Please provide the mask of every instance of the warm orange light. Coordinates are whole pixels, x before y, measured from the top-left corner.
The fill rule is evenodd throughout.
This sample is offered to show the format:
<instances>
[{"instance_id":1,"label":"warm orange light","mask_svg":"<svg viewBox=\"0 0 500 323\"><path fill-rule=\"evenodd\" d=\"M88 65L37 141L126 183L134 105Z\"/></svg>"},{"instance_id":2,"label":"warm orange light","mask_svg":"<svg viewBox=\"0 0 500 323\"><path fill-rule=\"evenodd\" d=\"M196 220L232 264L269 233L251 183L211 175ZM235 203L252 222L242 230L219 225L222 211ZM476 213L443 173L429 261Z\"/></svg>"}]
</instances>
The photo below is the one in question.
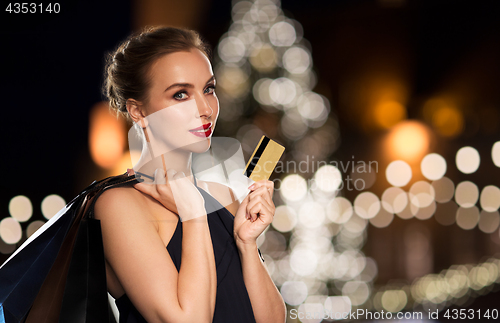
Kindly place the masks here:
<instances>
[{"instance_id":1,"label":"warm orange light","mask_svg":"<svg viewBox=\"0 0 500 323\"><path fill-rule=\"evenodd\" d=\"M376 123L382 128L387 129L392 127L402 120L406 119L406 110L404 106L400 103L395 101L384 101L375 106L374 115Z\"/></svg>"},{"instance_id":2,"label":"warm orange light","mask_svg":"<svg viewBox=\"0 0 500 323\"><path fill-rule=\"evenodd\" d=\"M119 160L110 171L108 175L111 176L115 175L122 174L128 169L132 169L133 165L132 166L132 161L138 161L140 157L141 153L138 151L132 151L132 157L130 151L125 151L122 155Z\"/></svg>"},{"instance_id":3,"label":"warm orange light","mask_svg":"<svg viewBox=\"0 0 500 323\"><path fill-rule=\"evenodd\" d=\"M462 132L464 122L462 113L457 109L453 107L446 106L438 109L434 112L432 119L432 123L437 132L442 135L448 137L454 137Z\"/></svg>"},{"instance_id":4,"label":"warm orange light","mask_svg":"<svg viewBox=\"0 0 500 323\"><path fill-rule=\"evenodd\" d=\"M428 128L418 121L404 121L393 127L387 139L388 150L394 159L400 159L411 162L422 157L426 153L429 148L430 142L430 136Z\"/></svg>"},{"instance_id":5,"label":"warm orange light","mask_svg":"<svg viewBox=\"0 0 500 323\"><path fill-rule=\"evenodd\" d=\"M441 98L436 98L428 100L423 107L423 115L427 122L431 124L438 134L447 137L453 137L458 135L463 131L464 123L464 117L462 112L457 107L457 105L454 99L450 97L443 97Z\"/></svg>"},{"instance_id":6,"label":"warm orange light","mask_svg":"<svg viewBox=\"0 0 500 323\"><path fill-rule=\"evenodd\" d=\"M95 163L101 167L108 169L112 168L120 161L126 144L125 127L123 119L118 119L110 110L107 102L100 102L93 107L90 114L89 123L89 147L91 156Z\"/></svg>"}]
</instances>

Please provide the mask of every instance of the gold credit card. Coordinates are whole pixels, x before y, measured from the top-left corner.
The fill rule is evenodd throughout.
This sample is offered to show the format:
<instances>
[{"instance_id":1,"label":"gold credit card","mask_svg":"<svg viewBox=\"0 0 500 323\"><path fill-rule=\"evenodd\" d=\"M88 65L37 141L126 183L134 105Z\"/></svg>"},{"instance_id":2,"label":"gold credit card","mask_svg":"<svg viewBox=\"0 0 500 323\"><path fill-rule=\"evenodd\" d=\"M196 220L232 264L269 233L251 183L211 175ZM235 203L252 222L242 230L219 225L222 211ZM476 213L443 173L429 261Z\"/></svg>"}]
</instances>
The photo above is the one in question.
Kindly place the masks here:
<instances>
[{"instance_id":1,"label":"gold credit card","mask_svg":"<svg viewBox=\"0 0 500 323\"><path fill-rule=\"evenodd\" d=\"M248 162L245 168L244 174L251 179L255 181L263 180L268 180L275 168L285 149L283 146L263 135Z\"/></svg>"}]
</instances>

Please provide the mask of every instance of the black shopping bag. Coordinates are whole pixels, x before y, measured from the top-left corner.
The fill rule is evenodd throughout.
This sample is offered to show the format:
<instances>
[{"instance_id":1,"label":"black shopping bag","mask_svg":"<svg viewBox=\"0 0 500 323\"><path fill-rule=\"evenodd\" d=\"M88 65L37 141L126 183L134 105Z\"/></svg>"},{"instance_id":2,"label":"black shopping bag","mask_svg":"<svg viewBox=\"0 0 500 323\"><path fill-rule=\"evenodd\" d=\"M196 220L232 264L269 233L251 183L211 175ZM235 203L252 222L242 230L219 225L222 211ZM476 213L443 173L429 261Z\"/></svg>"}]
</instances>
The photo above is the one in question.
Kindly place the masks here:
<instances>
[{"instance_id":1,"label":"black shopping bag","mask_svg":"<svg viewBox=\"0 0 500 323\"><path fill-rule=\"evenodd\" d=\"M79 205L82 200L78 199L62 210L61 216L58 213L56 221L46 223L47 227L40 233L32 239L28 239L0 268L0 322L10 323L23 321L39 291L59 252L61 246L73 221Z\"/></svg>"},{"instance_id":2,"label":"black shopping bag","mask_svg":"<svg viewBox=\"0 0 500 323\"><path fill-rule=\"evenodd\" d=\"M47 223L44 231L27 240L0 268L0 323L40 322L115 322L114 317L110 312L107 294L105 267L100 221L89 216L89 212L98 196L107 188L133 181L135 177L124 174L95 182L88 187Z\"/></svg>"},{"instance_id":3,"label":"black shopping bag","mask_svg":"<svg viewBox=\"0 0 500 323\"><path fill-rule=\"evenodd\" d=\"M105 262L102 240L100 221L92 218L86 218L82 220L74 248L65 288L59 322L64 323L109 322L110 314L108 311L108 301L106 281Z\"/></svg>"}]
</instances>

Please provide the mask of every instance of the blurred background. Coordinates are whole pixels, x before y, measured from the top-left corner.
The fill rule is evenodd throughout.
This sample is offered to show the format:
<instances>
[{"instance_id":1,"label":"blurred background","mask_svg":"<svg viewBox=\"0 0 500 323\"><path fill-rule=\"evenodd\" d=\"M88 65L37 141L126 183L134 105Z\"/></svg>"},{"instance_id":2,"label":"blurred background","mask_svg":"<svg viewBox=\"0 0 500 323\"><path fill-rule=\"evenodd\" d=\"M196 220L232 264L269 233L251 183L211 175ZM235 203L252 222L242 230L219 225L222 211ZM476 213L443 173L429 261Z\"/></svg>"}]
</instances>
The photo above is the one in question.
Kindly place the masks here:
<instances>
[{"instance_id":1,"label":"blurred background","mask_svg":"<svg viewBox=\"0 0 500 323\"><path fill-rule=\"evenodd\" d=\"M428 311L463 308L498 316L500 272L500 182L500 26L498 1L425 0L254 0L173 0L111 1L59 1L60 8L41 14L18 14L1 11L1 84L3 123L2 180L0 186L0 263L6 259L22 242L92 181L122 173L131 166L126 134L130 125L110 112L101 91L105 56L131 33L147 25L168 25L195 29L211 44L221 110L215 135L238 138L248 159L263 133L287 147L275 173L275 221L258 240L268 268L290 309L313 312L365 309L380 312L423 312L426 320ZM321 322L312 317L301 322ZM289 316L288 322L300 321Z\"/></svg>"}]
</instances>

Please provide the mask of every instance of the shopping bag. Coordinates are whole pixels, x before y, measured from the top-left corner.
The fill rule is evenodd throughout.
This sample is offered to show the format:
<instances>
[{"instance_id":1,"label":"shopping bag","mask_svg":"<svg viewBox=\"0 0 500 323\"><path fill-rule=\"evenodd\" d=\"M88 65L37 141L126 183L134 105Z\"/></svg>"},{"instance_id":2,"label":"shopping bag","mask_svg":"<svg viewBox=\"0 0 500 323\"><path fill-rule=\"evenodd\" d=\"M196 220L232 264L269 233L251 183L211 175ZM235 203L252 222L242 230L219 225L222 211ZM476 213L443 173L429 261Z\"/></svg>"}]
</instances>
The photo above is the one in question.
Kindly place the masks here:
<instances>
[{"instance_id":1,"label":"shopping bag","mask_svg":"<svg viewBox=\"0 0 500 323\"><path fill-rule=\"evenodd\" d=\"M108 301L106 281L105 262L102 240L100 221L92 218L86 218L82 220L74 248L69 271L67 276L60 317L60 322L72 323L97 322L109 322Z\"/></svg>"},{"instance_id":2,"label":"shopping bag","mask_svg":"<svg viewBox=\"0 0 500 323\"><path fill-rule=\"evenodd\" d=\"M88 196L85 196L69 230L61 246L58 254L35 299L24 323L41 323L58 322L63 296L66 284L67 275L74 248L75 241L78 233L81 221L85 213Z\"/></svg>"},{"instance_id":3,"label":"shopping bag","mask_svg":"<svg viewBox=\"0 0 500 323\"><path fill-rule=\"evenodd\" d=\"M107 294L104 255L99 221L89 217L89 211L96 199L105 189L115 185L122 185L136 179L125 175L113 176L90 185L64 208L26 241L0 268L0 323L37 322L114 322L114 317L110 312Z\"/></svg>"},{"instance_id":4,"label":"shopping bag","mask_svg":"<svg viewBox=\"0 0 500 323\"><path fill-rule=\"evenodd\" d=\"M82 200L75 200L70 206L63 209L56 220L51 223L47 222L47 226L43 232L38 234L34 239L28 240L23 244L15 254L8 259L0 269L0 323L21 322L24 318L29 310L56 258L59 252L61 246L73 221L73 216Z\"/></svg>"}]
</instances>

